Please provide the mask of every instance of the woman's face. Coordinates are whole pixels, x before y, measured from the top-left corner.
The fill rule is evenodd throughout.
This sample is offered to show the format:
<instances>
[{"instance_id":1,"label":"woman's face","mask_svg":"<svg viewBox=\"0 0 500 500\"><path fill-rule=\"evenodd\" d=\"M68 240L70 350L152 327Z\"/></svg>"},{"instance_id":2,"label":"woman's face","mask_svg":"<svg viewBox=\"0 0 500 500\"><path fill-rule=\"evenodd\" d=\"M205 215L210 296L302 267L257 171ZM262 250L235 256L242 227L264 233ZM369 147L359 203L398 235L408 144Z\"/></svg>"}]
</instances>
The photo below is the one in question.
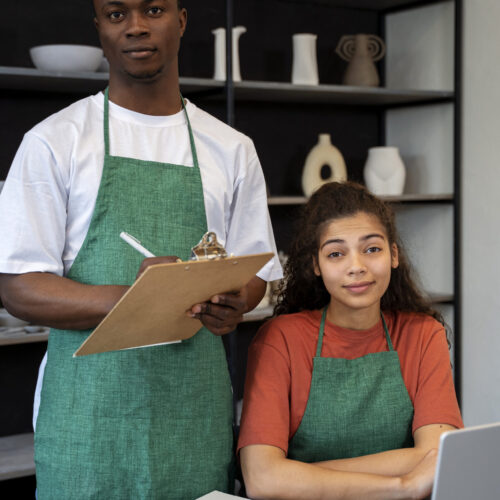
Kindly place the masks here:
<instances>
[{"instance_id":1,"label":"woman's face","mask_svg":"<svg viewBox=\"0 0 500 500\"><path fill-rule=\"evenodd\" d=\"M391 269L398 266L398 250L396 245L389 243L385 229L376 216L364 212L360 212L355 215L334 220L327 225L320 236L318 256L314 260L314 273L321 277L331 297L329 312L339 321L342 317L351 318L361 312L367 321L378 321L380 312L380 300L388 287L391 275ZM329 319L333 319L329 313Z\"/></svg>"}]
</instances>

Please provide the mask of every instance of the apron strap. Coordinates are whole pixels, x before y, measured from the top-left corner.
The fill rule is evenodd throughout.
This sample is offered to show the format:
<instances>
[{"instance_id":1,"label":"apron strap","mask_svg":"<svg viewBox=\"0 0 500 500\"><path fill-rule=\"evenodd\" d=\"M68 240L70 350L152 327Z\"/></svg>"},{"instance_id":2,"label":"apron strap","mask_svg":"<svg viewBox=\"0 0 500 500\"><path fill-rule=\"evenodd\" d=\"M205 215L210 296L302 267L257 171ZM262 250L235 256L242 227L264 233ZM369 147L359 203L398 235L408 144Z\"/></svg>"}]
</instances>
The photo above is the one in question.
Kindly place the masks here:
<instances>
[{"instance_id":1,"label":"apron strap","mask_svg":"<svg viewBox=\"0 0 500 500\"><path fill-rule=\"evenodd\" d=\"M109 144L109 86L105 88L104 99L104 124L103 122L104 130L105 155L105 157L109 155L109 149L110 151Z\"/></svg>"},{"instance_id":2,"label":"apron strap","mask_svg":"<svg viewBox=\"0 0 500 500\"><path fill-rule=\"evenodd\" d=\"M104 99L104 122L103 124L104 130L105 156L109 156L110 147L109 132L109 86L105 88ZM185 105L184 99L181 94L181 100L182 106L186 119L189 135L192 156L193 160L193 164L195 168L199 169L198 159L191 126L188 114Z\"/></svg>"},{"instance_id":3,"label":"apron strap","mask_svg":"<svg viewBox=\"0 0 500 500\"><path fill-rule=\"evenodd\" d=\"M316 357L321 357L321 353L323 340L324 328L326 320L327 311L327 307L326 306L323 312L319 331L318 341L317 346Z\"/></svg>"},{"instance_id":4,"label":"apron strap","mask_svg":"<svg viewBox=\"0 0 500 500\"><path fill-rule=\"evenodd\" d=\"M316 357L321 357L322 343L323 343L324 327L326 322L327 310L326 306L322 315L320 326L316 353ZM386 340L390 351L394 351L393 345L390 336L386 322L382 312L380 313L384 329Z\"/></svg>"},{"instance_id":5,"label":"apron strap","mask_svg":"<svg viewBox=\"0 0 500 500\"><path fill-rule=\"evenodd\" d=\"M195 145L194 140L194 138L188 114L186 109L185 102L185 101L181 94L181 100L187 123L188 128L191 147L191 149L193 160L193 164L198 170L199 168L198 159Z\"/></svg>"},{"instance_id":6,"label":"apron strap","mask_svg":"<svg viewBox=\"0 0 500 500\"><path fill-rule=\"evenodd\" d=\"M387 325L386 324L384 316L381 311L380 313L383 325L387 343L389 348L389 351L394 351L393 345L391 340Z\"/></svg>"}]
</instances>

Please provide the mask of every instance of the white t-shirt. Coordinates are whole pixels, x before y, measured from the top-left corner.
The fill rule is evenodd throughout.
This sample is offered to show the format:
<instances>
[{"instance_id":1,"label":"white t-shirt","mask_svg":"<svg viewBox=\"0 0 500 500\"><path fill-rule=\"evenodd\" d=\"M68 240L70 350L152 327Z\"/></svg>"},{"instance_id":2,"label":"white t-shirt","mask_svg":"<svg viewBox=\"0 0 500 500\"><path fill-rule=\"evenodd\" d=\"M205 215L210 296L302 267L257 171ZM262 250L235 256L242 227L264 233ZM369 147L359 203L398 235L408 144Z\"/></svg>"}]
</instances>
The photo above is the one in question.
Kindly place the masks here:
<instances>
[{"instance_id":1,"label":"white t-shirt","mask_svg":"<svg viewBox=\"0 0 500 500\"><path fill-rule=\"evenodd\" d=\"M50 272L62 276L66 275L79 251L89 227L101 178L104 156L103 121L104 95L100 93L75 103L42 121L25 135L13 162L0 197L0 273ZM240 255L271 251L277 254L267 206L267 197L263 174L252 140L187 101L186 106L193 132L202 180L208 231L213 231L229 253ZM128 110L110 102L110 155L192 166L193 161L184 111L168 116L145 115ZM276 256L257 275L268 282L282 277L279 261ZM37 385L39 391L45 362L43 358ZM35 417L39 402L35 400Z\"/></svg>"}]
</instances>

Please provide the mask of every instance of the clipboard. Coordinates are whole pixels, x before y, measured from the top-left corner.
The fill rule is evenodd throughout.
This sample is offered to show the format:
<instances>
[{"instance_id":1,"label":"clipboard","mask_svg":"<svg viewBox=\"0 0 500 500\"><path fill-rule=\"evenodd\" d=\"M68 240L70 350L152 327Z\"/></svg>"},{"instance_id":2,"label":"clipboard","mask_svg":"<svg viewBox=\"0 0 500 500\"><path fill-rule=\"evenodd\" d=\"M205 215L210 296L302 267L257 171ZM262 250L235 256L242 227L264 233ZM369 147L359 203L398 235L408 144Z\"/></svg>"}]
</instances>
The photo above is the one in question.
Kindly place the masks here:
<instances>
[{"instance_id":1,"label":"clipboard","mask_svg":"<svg viewBox=\"0 0 500 500\"><path fill-rule=\"evenodd\" d=\"M217 294L240 290L273 256L272 252L258 254L209 260L186 261L149 266L145 271L77 350L73 357L111 351L149 346L187 339L193 336L202 326L201 321L188 317L185 313L192 305L206 301Z\"/></svg>"}]
</instances>

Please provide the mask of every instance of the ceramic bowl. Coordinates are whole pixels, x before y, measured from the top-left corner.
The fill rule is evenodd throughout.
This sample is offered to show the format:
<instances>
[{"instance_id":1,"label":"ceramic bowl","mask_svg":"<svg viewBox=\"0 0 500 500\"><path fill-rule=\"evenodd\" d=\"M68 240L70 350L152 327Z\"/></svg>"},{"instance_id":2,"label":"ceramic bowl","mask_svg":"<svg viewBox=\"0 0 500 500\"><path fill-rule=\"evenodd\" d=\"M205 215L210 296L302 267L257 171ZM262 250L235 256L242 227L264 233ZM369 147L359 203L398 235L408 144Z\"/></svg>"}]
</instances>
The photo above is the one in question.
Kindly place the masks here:
<instances>
[{"instance_id":1,"label":"ceramic bowl","mask_svg":"<svg viewBox=\"0 0 500 500\"><path fill-rule=\"evenodd\" d=\"M55 45L43 45L30 48L30 56L36 68L40 70L63 73L82 72L92 72L96 71L102 61L103 55L102 49L94 46L57 44Z\"/></svg>"}]
</instances>

